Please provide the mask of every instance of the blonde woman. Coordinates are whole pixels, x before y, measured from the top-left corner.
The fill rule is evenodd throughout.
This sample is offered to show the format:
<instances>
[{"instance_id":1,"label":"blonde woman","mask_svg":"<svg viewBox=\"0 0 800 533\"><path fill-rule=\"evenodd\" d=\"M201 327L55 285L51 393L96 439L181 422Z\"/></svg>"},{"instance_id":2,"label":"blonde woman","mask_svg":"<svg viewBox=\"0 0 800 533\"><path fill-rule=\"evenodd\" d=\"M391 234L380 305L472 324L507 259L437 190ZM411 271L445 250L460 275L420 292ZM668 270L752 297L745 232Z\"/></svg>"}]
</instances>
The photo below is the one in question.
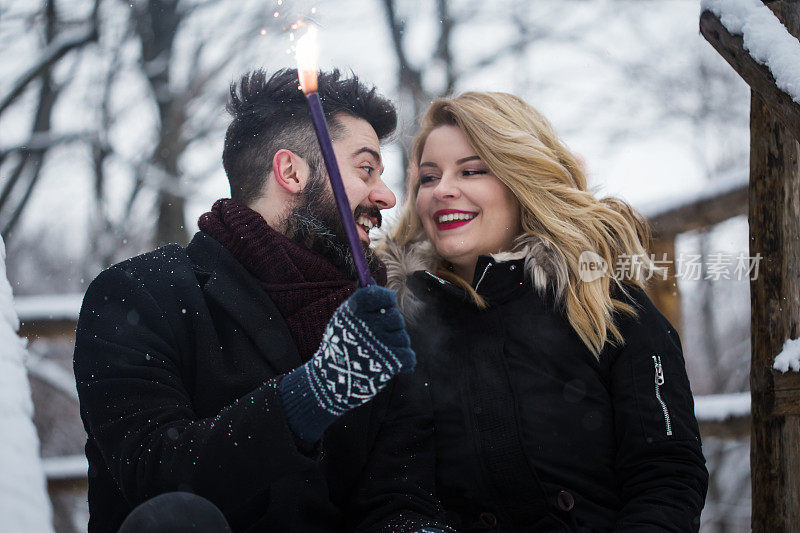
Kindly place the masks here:
<instances>
[{"instance_id":1,"label":"blonde woman","mask_svg":"<svg viewBox=\"0 0 800 533\"><path fill-rule=\"evenodd\" d=\"M644 282L655 267L647 255L648 224L622 200L595 198L587 189L583 167L558 139L545 118L522 100L509 94L472 92L435 101L425 115L413 147L407 195L400 220L380 248L389 269L390 287L396 289L418 360L416 379L424 380L430 391L436 440L436 489L453 527L466 531L698 531L708 478L678 334L644 294Z\"/></svg>"}]
</instances>

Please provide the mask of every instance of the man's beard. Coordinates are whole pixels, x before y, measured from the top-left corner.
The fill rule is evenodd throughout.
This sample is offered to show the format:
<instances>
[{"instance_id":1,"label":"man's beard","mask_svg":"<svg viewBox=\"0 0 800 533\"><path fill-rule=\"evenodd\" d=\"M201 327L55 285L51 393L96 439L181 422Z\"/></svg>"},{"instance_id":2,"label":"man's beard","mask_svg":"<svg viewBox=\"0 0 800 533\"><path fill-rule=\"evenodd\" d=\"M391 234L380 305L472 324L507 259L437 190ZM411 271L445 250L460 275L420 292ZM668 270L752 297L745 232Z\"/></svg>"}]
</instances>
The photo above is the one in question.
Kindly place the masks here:
<instances>
[{"instance_id":1,"label":"man's beard","mask_svg":"<svg viewBox=\"0 0 800 533\"><path fill-rule=\"evenodd\" d=\"M344 224L332 192L327 186L327 176L312 163L310 176L306 187L298 196L297 200L288 217L286 235L295 242L323 255L336 267L352 279L357 279L357 271L350 248ZM381 225L381 215L377 206L365 207L360 205L356 208L354 216L356 221L362 213L377 219L377 226ZM380 261L368 244L358 239L365 254L370 270L374 271Z\"/></svg>"}]
</instances>

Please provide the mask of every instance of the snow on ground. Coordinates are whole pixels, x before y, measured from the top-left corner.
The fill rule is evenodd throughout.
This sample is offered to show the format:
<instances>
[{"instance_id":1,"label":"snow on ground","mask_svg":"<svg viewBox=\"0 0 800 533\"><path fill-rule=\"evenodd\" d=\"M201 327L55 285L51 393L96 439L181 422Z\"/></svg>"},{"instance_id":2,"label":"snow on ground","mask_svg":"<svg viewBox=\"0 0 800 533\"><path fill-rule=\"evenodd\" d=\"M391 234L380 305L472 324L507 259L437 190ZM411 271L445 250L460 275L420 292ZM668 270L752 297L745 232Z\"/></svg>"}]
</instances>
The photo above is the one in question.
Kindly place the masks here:
<instances>
[{"instance_id":1,"label":"snow on ground","mask_svg":"<svg viewBox=\"0 0 800 533\"><path fill-rule=\"evenodd\" d=\"M694 398L695 406L695 415L699 422L723 421L732 418L748 416L750 412L751 397L750 392L741 392L737 393L721 394L703 396L698 396Z\"/></svg>"},{"instance_id":2,"label":"snow on ground","mask_svg":"<svg viewBox=\"0 0 800 533\"><path fill-rule=\"evenodd\" d=\"M23 362L26 352L25 343L16 333L19 326L18 318L13 306L13 293L7 278L5 264L6 252L2 238L0 238L0 344L3 348L0 352L0 425L3 429L0 435L0 512L3 531L26 532L41 532L52 531L50 502L46 491L44 474L39 456L39 442L37 433L32 421L33 408L28 380Z\"/></svg>"},{"instance_id":3,"label":"snow on ground","mask_svg":"<svg viewBox=\"0 0 800 533\"><path fill-rule=\"evenodd\" d=\"M800 339L787 339L780 353L776 357L773 368L782 372L787 372L791 370L798 372L800 372Z\"/></svg>"},{"instance_id":4,"label":"snow on ground","mask_svg":"<svg viewBox=\"0 0 800 533\"><path fill-rule=\"evenodd\" d=\"M778 87L791 96L794 101L800 103L800 42L790 34L768 7L758 0L702 0L702 8L713 12L731 34L742 35L744 47L756 61L768 67L775 79Z\"/></svg>"}]
</instances>

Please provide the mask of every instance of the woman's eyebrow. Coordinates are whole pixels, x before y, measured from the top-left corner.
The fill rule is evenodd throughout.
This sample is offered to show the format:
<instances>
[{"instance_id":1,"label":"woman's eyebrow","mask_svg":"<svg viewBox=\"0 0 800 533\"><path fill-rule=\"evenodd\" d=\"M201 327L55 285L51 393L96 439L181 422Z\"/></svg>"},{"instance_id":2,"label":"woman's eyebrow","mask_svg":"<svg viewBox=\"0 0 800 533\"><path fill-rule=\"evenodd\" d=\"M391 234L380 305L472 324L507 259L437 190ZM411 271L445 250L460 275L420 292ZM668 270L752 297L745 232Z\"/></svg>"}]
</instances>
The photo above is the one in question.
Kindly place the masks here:
<instances>
[{"instance_id":1,"label":"woman's eyebrow","mask_svg":"<svg viewBox=\"0 0 800 533\"><path fill-rule=\"evenodd\" d=\"M463 158L457 160L455 164L459 165L469 161L476 160L480 160L480 157L478 155L474 155ZM432 162L424 162L420 163L419 167L429 167L438 168L438 165Z\"/></svg>"}]
</instances>

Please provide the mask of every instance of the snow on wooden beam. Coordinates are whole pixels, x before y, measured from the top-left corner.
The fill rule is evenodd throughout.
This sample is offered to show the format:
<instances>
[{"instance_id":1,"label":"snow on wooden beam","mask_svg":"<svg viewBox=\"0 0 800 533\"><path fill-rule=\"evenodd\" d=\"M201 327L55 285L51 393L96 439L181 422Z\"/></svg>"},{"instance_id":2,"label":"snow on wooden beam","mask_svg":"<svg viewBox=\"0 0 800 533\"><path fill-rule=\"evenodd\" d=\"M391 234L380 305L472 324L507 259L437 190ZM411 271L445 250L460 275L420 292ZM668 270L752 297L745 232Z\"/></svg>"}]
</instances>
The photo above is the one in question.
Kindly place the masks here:
<instances>
[{"instance_id":1,"label":"snow on wooden beam","mask_svg":"<svg viewBox=\"0 0 800 533\"><path fill-rule=\"evenodd\" d=\"M699 422L706 422L714 421L719 422L739 417L745 417L750 415L750 392L743 392L697 396L694 398L695 406L695 415Z\"/></svg>"},{"instance_id":2,"label":"snow on wooden beam","mask_svg":"<svg viewBox=\"0 0 800 533\"><path fill-rule=\"evenodd\" d=\"M705 38L748 84L756 94L760 97L796 140L800 141L800 104L794 101L790 95L778 88L775 78L768 67L757 62L745 48L742 35L731 34L716 15L710 11L704 11L700 18L700 32Z\"/></svg>"},{"instance_id":3,"label":"snow on wooden beam","mask_svg":"<svg viewBox=\"0 0 800 533\"><path fill-rule=\"evenodd\" d=\"M760 64L767 66L775 79L777 87L789 95L796 103L800 104L800 37L793 31L788 30L795 27L796 7L797 0L779 0L768 8L760 0L701 0L701 11L710 11L718 17L730 34L742 36L744 49Z\"/></svg>"},{"instance_id":4,"label":"snow on wooden beam","mask_svg":"<svg viewBox=\"0 0 800 533\"><path fill-rule=\"evenodd\" d=\"M45 320L70 320L77 321L83 297L83 293L77 293L73 294L21 296L14 297L14 306L20 321Z\"/></svg>"},{"instance_id":5,"label":"snow on wooden beam","mask_svg":"<svg viewBox=\"0 0 800 533\"><path fill-rule=\"evenodd\" d=\"M72 480L86 478L88 470L88 463L84 454L75 455L43 458L42 462L44 473L48 481L53 480Z\"/></svg>"},{"instance_id":6,"label":"snow on wooden beam","mask_svg":"<svg viewBox=\"0 0 800 533\"><path fill-rule=\"evenodd\" d=\"M88 488L88 463L85 455L77 455L43 458L42 463L47 482L47 486L48 492L52 495L63 492L71 492L78 491L85 492Z\"/></svg>"},{"instance_id":7,"label":"snow on wooden beam","mask_svg":"<svg viewBox=\"0 0 800 533\"><path fill-rule=\"evenodd\" d=\"M723 222L735 216L747 214L748 210L748 184L745 182L725 191L697 199L656 212L651 210L652 214L644 213L653 230L655 239L670 239L681 233L715 225Z\"/></svg>"},{"instance_id":8,"label":"snow on wooden beam","mask_svg":"<svg viewBox=\"0 0 800 533\"><path fill-rule=\"evenodd\" d=\"M750 436L750 392L745 392L700 396L694 397L695 413L700 429L703 438L712 437L727 439L744 439Z\"/></svg>"},{"instance_id":9,"label":"snow on wooden beam","mask_svg":"<svg viewBox=\"0 0 800 533\"><path fill-rule=\"evenodd\" d=\"M19 334L30 339L38 337L53 338L68 338L73 336L83 297L83 293L73 294L22 296L14 298L14 306L20 320Z\"/></svg>"}]
</instances>

